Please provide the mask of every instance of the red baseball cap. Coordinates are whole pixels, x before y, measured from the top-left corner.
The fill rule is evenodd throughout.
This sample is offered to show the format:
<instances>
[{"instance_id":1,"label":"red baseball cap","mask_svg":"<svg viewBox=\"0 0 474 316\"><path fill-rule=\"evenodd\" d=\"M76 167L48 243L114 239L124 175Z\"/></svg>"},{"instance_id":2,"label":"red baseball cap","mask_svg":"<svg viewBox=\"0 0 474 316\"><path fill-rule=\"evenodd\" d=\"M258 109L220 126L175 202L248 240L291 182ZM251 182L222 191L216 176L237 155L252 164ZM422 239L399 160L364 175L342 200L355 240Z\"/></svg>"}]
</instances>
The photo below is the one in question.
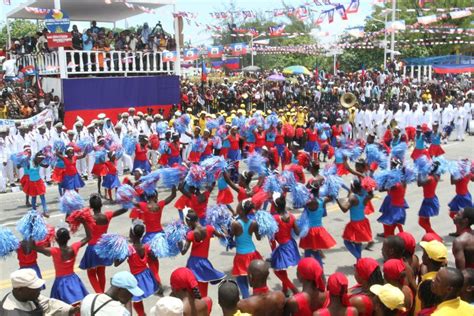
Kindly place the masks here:
<instances>
[{"instance_id":1,"label":"red baseball cap","mask_svg":"<svg viewBox=\"0 0 474 316\"><path fill-rule=\"evenodd\" d=\"M191 292L192 292L193 288L195 288L199 285L193 273L190 269L182 267L177 269L173 271L170 277L170 284L173 291L178 291L185 290Z\"/></svg>"},{"instance_id":2,"label":"red baseball cap","mask_svg":"<svg viewBox=\"0 0 474 316\"><path fill-rule=\"evenodd\" d=\"M368 280L372 274L379 265L377 261L375 259L371 258L360 258L355 265L355 267L356 271L361 278L365 280Z\"/></svg>"}]
</instances>

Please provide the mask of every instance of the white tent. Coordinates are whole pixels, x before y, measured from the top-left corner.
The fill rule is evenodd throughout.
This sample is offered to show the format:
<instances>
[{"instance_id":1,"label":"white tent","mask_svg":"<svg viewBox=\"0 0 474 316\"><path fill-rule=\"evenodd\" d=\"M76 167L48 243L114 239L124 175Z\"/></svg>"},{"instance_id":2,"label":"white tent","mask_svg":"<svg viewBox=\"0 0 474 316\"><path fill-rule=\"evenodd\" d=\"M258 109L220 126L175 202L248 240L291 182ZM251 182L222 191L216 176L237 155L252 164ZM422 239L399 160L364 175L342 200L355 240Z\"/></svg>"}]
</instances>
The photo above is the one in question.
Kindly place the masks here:
<instances>
[{"instance_id":1,"label":"white tent","mask_svg":"<svg viewBox=\"0 0 474 316\"><path fill-rule=\"evenodd\" d=\"M100 22L115 22L144 13L142 10L136 9L134 10L127 7L124 2L116 2L112 0L110 4L106 4L104 0L61 0L61 9L67 13L72 21L90 21L94 20ZM18 19L44 19L44 16L38 15L29 12L24 8L28 7L54 9L55 7L55 0L29 0L15 8L7 14L7 18ZM177 0L127 0L127 3L137 6L142 6L149 9L156 9L168 5L174 5Z\"/></svg>"}]
</instances>

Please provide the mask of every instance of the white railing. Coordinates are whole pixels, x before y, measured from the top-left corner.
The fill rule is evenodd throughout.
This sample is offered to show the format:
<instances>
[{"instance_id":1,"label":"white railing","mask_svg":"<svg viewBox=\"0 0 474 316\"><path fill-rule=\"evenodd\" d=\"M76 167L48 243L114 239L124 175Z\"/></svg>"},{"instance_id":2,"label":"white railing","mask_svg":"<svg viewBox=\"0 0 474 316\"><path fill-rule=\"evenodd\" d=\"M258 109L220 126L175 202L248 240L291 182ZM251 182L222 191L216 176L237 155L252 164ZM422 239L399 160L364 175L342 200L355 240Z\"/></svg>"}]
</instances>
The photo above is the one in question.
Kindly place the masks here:
<instances>
[{"instance_id":1,"label":"white railing","mask_svg":"<svg viewBox=\"0 0 474 316\"><path fill-rule=\"evenodd\" d=\"M137 52L115 51L103 52L105 51L65 51L68 75L82 75L119 74L123 75L132 74L141 74L154 73L171 74L173 71L173 63L169 62L162 62L162 52ZM59 74L59 61L57 52L32 54L17 56L18 64L25 66L31 65L36 67L41 75L55 75Z\"/></svg>"}]
</instances>

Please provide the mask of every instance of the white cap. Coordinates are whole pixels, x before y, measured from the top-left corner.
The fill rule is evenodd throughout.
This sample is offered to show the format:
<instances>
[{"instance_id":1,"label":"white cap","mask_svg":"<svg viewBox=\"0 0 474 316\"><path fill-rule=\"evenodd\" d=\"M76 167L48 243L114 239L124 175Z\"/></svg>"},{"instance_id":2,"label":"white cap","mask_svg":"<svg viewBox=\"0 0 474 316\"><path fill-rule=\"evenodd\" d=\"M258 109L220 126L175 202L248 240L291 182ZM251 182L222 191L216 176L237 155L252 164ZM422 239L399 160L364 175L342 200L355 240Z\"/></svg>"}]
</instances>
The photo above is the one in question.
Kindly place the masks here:
<instances>
[{"instance_id":1,"label":"white cap","mask_svg":"<svg viewBox=\"0 0 474 316\"><path fill-rule=\"evenodd\" d=\"M99 113L101 114L98 114L98 119L99 119L103 120L106 116L107 115L103 113Z\"/></svg>"},{"instance_id":2,"label":"white cap","mask_svg":"<svg viewBox=\"0 0 474 316\"><path fill-rule=\"evenodd\" d=\"M150 310L150 314L154 316L182 316L184 311L183 301L175 297L164 297L160 298L154 306Z\"/></svg>"},{"instance_id":3,"label":"white cap","mask_svg":"<svg viewBox=\"0 0 474 316\"><path fill-rule=\"evenodd\" d=\"M32 289L38 289L42 287L45 283L45 281L39 278L36 273L33 269L28 268L26 269L20 269L14 272L10 276L11 281L12 285L12 288L21 288L26 287Z\"/></svg>"}]
</instances>

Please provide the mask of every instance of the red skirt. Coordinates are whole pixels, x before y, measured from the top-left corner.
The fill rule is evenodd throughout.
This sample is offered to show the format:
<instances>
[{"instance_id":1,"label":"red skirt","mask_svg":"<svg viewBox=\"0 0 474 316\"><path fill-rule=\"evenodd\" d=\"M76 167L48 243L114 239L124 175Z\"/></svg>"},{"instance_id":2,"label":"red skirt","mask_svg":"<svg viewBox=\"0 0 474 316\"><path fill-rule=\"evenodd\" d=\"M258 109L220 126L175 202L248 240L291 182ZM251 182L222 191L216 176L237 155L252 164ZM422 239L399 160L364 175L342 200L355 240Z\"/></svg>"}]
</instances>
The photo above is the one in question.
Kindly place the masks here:
<instances>
[{"instance_id":1,"label":"red skirt","mask_svg":"<svg viewBox=\"0 0 474 316\"><path fill-rule=\"evenodd\" d=\"M430 156L433 157L437 157L443 155L445 152L441 147L440 145L431 144L428 151Z\"/></svg>"},{"instance_id":2,"label":"red skirt","mask_svg":"<svg viewBox=\"0 0 474 316\"><path fill-rule=\"evenodd\" d=\"M247 270L250 264L253 260L262 260L262 258L258 251L254 251L254 252L247 254L236 254L233 261L232 275L235 276L246 276L247 274Z\"/></svg>"},{"instance_id":3,"label":"red skirt","mask_svg":"<svg viewBox=\"0 0 474 316\"><path fill-rule=\"evenodd\" d=\"M169 164L168 163L169 154L162 154L159 159L158 162L161 166L165 166Z\"/></svg>"},{"instance_id":4,"label":"red skirt","mask_svg":"<svg viewBox=\"0 0 474 316\"><path fill-rule=\"evenodd\" d=\"M275 143L273 142L266 141L265 144L265 146L269 149L270 149L274 147Z\"/></svg>"},{"instance_id":5,"label":"red skirt","mask_svg":"<svg viewBox=\"0 0 474 316\"><path fill-rule=\"evenodd\" d=\"M413 141L415 138L416 132L416 128L411 126L409 126L405 128L405 130L407 137L409 141Z\"/></svg>"},{"instance_id":6,"label":"red skirt","mask_svg":"<svg viewBox=\"0 0 474 316\"><path fill-rule=\"evenodd\" d=\"M359 221L350 221L346 226L344 230L342 238L345 240L353 242L368 242L372 241L372 234L370 224L367 218L363 220Z\"/></svg>"},{"instance_id":7,"label":"red skirt","mask_svg":"<svg viewBox=\"0 0 474 316\"><path fill-rule=\"evenodd\" d=\"M419 158L424 155L428 157L426 158L430 158L430 156L427 150L425 149L417 149L415 148L412 153L411 156L412 159L415 160Z\"/></svg>"},{"instance_id":8,"label":"red skirt","mask_svg":"<svg viewBox=\"0 0 474 316\"><path fill-rule=\"evenodd\" d=\"M23 175L21 179L20 180L20 184L23 188L29 180L29 177L27 175Z\"/></svg>"},{"instance_id":9,"label":"red skirt","mask_svg":"<svg viewBox=\"0 0 474 316\"><path fill-rule=\"evenodd\" d=\"M64 168L54 168L51 177L52 181L56 183L61 183L63 179L64 173Z\"/></svg>"},{"instance_id":10,"label":"red skirt","mask_svg":"<svg viewBox=\"0 0 474 316\"><path fill-rule=\"evenodd\" d=\"M93 175L97 176L98 177L102 177L106 175L107 175L107 168L105 164L106 163L97 163L99 164L94 164L92 171L91 171Z\"/></svg>"},{"instance_id":11,"label":"red skirt","mask_svg":"<svg viewBox=\"0 0 474 316\"><path fill-rule=\"evenodd\" d=\"M189 153L188 160L189 162L198 163L200 162L200 158L201 154L200 152L192 151Z\"/></svg>"},{"instance_id":12,"label":"red skirt","mask_svg":"<svg viewBox=\"0 0 474 316\"><path fill-rule=\"evenodd\" d=\"M227 156L229 148L224 148L224 147L220 149L219 155L225 158L227 158Z\"/></svg>"},{"instance_id":13,"label":"red skirt","mask_svg":"<svg viewBox=\"0 0 474 316\"><path fill-rule=\"evenodd\" d=\"M219 191L217 197L217 203L220 204L229 204L233 203L233 195L230 189L231 188L226 188L226 189Z\"/></svg>"},{"instance_id":14,"label":"red skirt","mask_svg":"<svg viewBox=\"0 0 474 316\"><path fill-rule=\"evenodd\" d=\"M44 195L46 191L46 187L43 180L41 179L37 181L30 181L28 176L24 181L25 176L21 178L23 192L27 195L33 197L37 196Z\"/></svg>"},{"instance_id":15,"label":"red skirt","mask_svg":"<svg viewBox=\"0 0 474 316\"><path fill-rule=\"evenodd\" d=\"M345 167L344 164L340 163L336 163L337 171L337 175L340 176L346 175L350 173L349 172Z\"/></svg>"},{"instance_id":16,"label":"red skirt","mask_svg":"<svg viewBox=\"0 0 474 316\"><path fill-rule=\"evenodd\" d=\"M185 207L189 206L189 199L184 195L183 195L179 198L178 198L174 205L174 207L180 210L183 210Z\"/></svg>"},{"instance_id":17,"label":"red skirt","mask_svg":"<svg viewBox=\"0 0 474 316\"><path fill-rule=\"evenodd\" d=\"M373 207L372 201L368 201L368 202L365 207L364 209L364 213L365 215L369 215L375 212L374 205Z\"/></svg>"},{"instance_id":18,"label":"red skirt","mask_svg":"<svg viewBox=\"0 0 474 316\"><path fill-rule=\"evenodd\" d=\"M322 249L329 249L335 246L336 242L334 239L327 231L324 227L313 227L309 229L308 234L304 237L300 239L299 246L300 248L305 249L317 250Z\"/></svg>"}]
</instances>

